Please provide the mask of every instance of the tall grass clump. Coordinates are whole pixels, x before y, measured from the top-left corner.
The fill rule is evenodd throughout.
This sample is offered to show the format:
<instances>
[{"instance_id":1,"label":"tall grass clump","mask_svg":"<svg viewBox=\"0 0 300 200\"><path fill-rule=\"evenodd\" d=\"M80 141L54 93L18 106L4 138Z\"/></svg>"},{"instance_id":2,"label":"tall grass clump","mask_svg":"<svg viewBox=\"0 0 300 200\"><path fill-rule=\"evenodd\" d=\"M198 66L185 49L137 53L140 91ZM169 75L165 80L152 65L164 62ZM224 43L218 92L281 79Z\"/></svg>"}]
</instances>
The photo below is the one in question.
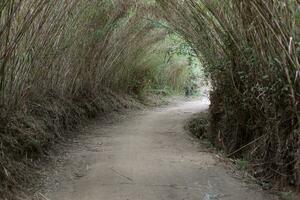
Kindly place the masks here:
<instances>
[{"instance_id":1,"label":"tall grass clump","mask_svg":"<svg viewBox=\"0 0 300 200\"><path fill-rule=\"evenodd\" d=\"M11 199L7 195L22 186L29 183L31 171L35 166L35 162L48 146L62 136L63 130L69 130L77 127L80 121L94 116L100 112L106 112L128 106L128 101L119 94L137 94L146 88L146 85L155 85L154 77L160 80L167 81L168 77L162 77L161 71L169 66L154 52L155 46L165 39L168 33L155 25L152 21L158 20L153 1L117 0L25 0L1 0L0 5L0 198ZM176 82L178 73L172 77Z\"/></svg>"},{"instance_id":2,"label":"tall grass clump","mask_svg":"<svg viewBox=\"0 0 300 200\"><path fill-rule=\"evenodd\" d=\"M252 161L253 174L265 181L278 180L282 183L286 183L300 187L300 139L300 65L299 61L300 55L300 2L295 0L290 1L256 0L227 0L223 1L193 0L177 1L157 0L165 18L194 48L198 56L205 65L205 71L210 75L213 88L211 95L211 137L216 144L225 149L229 156L243 156Z\"/></svg>"}]
</instances>

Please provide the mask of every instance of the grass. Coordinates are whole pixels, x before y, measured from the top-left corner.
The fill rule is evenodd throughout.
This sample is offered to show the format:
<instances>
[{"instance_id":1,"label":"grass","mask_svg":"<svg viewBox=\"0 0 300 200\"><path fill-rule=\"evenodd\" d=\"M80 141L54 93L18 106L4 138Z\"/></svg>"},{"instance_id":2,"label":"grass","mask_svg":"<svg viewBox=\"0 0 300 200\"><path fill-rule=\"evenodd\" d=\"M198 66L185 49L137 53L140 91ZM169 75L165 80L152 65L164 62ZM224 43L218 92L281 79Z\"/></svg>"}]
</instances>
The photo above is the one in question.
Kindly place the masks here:
<instances>
[{"instance_id":1,"label":"grass","mask_svg":"<svg viewBox=\"0 0 300 200\"><path fill-rule=\"evenodd\" d=\"M296 200L296 195L292 192L283 192L280 194L280 198L283 200Z\"/></svg>"}]
</instances>

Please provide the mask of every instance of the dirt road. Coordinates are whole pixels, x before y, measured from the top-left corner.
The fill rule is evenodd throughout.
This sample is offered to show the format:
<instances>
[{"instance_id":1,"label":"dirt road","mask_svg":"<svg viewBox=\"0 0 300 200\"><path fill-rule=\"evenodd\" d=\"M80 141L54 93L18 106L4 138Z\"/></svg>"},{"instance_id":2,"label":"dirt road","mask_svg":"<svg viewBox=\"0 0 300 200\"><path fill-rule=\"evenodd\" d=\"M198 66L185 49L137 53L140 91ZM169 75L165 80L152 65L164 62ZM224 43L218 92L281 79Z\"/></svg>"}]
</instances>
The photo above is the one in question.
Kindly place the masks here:
<instances>
[{"instance_id":1,"label":"dirt road","mask_svg":"<svg viewBox=\"0 0 300 200\"><path fill-rule=\"evenodd\" d=\"M85 139L84 143L89 144L87 148L78 147L69 152L69 156L72 161L65 165L63 170L59 170L58 174L67 178L57 181L55 190L50 188L43 195L52 200L213 200L217 199L232 200L266 200L277 199L256 188L251 188L240 180L233 178L230 172L224 168L223 164L218 161L213 153L206 153L198 142L184 130L185 121L195 113L206 110L208 106L208 100L195 101L178 103L148 111L139 112L120 122L97 125ZM76 169L80 162L81 170Z\"/></svg>"}]
</instances>

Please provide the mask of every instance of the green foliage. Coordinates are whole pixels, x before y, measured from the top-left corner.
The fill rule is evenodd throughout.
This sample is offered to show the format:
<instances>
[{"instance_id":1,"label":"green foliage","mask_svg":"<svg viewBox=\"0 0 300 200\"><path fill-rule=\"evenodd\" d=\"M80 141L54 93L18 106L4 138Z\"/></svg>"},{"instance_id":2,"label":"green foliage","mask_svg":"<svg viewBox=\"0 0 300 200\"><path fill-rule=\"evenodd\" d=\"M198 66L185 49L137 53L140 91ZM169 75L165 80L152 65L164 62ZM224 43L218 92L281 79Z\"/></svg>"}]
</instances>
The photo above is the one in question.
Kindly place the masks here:
<instances>
[{"instance_id":1,"label":"green foliage","mask_svg":"<svg viewBox=\"0 0 300 200\"><path fill-rule=\"evenodd\" d=\"M239 159L235 161L235 162L237 166L240 170L247 170L248 169L249 161L243 159Z\"/></svg>"},{"instance_id":2,"label":"green foliage","mask_svg":"<svg viewBox=\"0 0 300 200\"><path fill-rule=\"evenodd\" d=\"M136 94L140 92L144 94L148 92L163 91L164 94L168 95L176 93L181 93L187 85L196 85L201 77L201 67L198 60L194 55L191 48L180 38L173 33L166 33L164 27L157 27L154 32L156 34L163 34L163 38L147 48L143 47L139 52L139 56L134 59L129 59L130 63L126 63L126 65L131 66L131 72L132 76L128 76L128 91L132 91ZM124 80L120 80L120 84L124 83ZM151 21L152 25L155 22ZM120 88L119 84L117 87ZM129 69L130 67L125 68Z\"/></svg>"}]
</instances>

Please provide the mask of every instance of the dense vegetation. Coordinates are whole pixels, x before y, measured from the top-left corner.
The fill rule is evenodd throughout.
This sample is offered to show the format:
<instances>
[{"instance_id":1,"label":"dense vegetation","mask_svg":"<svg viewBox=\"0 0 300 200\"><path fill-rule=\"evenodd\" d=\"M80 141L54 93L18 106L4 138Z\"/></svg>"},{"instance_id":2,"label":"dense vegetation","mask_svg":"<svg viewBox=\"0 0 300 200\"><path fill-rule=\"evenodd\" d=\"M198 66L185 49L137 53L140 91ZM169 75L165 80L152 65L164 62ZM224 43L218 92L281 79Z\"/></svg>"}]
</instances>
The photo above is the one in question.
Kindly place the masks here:
<instances>
[{"instance_id":1,"label":"dense vegetation","mask_svg":"<svg viewBox=\"0 0 300 200\"><path fill-rule=\"evenodd\" d=\"M57 140L65 130L76 128L79 122L100 113L129 106L129 95L137 99L141 99L150 92L169 94L185 89L189 95L197 78L203 74L199 70L199 59L204 67L206 76L210 77L212 85L210 119L211 140L217 145L225 149L229 156L238 156L251 161L253 174L265 181L281 179L285 183L300 186L300 142L299 138L300 122L300 2L296 0L227 0L223 1L211 0L159 0L155 1L115 0L0 0L0 196L27 182L34 159L44 151L46 146Z\"/></svg>"},{"instance_id":2,"label":"dense vegetation","mask_svg":"<svg viewBox=\"0 0 300 200\"><path fill-rule=\"evenodd\" d=\"M267 182L274 179L300 187L300 139L300 61L300 2L296 0L280 0L276 1L270 0L227 0L223 1L199 0L172 1L166 0L157 0L161 7L163 15L167 20L193 47L204 64L206 72L211 76L213 90L211 94L210 124L212 141L216 144L225 149L229 156L238 156L251 161L251 167L254 175Z\"/></svg>"},{"instance_id":3,"label":"dense vegetation","mask_svg":"<svg viewBox=\"0 0 300 200\"><path fill-rule=\"evenodd\" d=\"M0 7L0 176L0 199L5 194L28 182L30 170L34 165L34 161L46 148L50 144L60 138L64 130L76 128L81 121L101 113L130 106L128 95L142 99L144 93L163 90L167 93L178 92L188 84L187 80L193 75L189 66L189 55L181 55L178 51L184 43L179 37L174 35L159 21L154 2L148 1L138 3L130 0L73 0L0 0Z\"/></svg>"}]
</instances>

